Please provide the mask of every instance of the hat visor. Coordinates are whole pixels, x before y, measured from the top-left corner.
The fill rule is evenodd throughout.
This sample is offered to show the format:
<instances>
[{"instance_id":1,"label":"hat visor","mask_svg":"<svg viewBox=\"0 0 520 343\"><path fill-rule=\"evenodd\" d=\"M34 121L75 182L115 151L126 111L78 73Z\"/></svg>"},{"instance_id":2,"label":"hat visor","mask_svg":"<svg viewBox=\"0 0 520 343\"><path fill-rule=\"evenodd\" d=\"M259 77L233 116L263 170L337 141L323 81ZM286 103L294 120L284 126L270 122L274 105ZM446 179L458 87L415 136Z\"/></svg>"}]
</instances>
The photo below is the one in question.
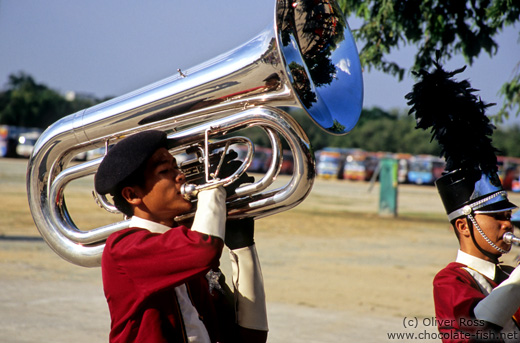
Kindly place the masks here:
<instances>
[{"instance_id":1,"label":"hat visor","mask_svg":"<svg viewBox=\"0 0 520 343\"><path fill-rule=\"evenodd\" d=\"M511 221L515 226L520 227L520 212L516 212L512 215L511 220Z\"/></svg>"},{"instance_id":2,"label":"hat visor","mask_svg":"<svg viewBox=\"0 0 520 343\"><path fill-rule=\"evenodd\" d=\"M510 211L518 208L519 207L512 203L508 200L504 200L498 202L487 205L474 211L474 212L478 214L495 213Z\"/></svg>"}]
</instances>

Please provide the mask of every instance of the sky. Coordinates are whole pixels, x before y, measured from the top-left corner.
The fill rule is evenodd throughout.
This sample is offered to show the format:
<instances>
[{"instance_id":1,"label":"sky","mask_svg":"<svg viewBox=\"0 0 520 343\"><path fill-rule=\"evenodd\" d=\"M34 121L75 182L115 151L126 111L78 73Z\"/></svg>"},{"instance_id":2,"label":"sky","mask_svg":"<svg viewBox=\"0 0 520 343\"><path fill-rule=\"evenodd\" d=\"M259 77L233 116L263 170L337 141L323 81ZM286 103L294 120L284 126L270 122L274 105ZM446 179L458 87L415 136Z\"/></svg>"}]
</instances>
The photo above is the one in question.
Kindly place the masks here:
<instances>
[{"instance_id":1,"label":"sky","mask_svg":"<svg viewBox=\"0 0 520 343\"><path fill-rule=\"evenodd\" d=\"M274 1L231 0L222 1L208 0L183 1L179 0L94 0L82 1L60 0L0 0L0 88L4 88L10 74L22 71L32 76L36 81L63 93L72 91L90 94L97 97L118 96L143 87L177 73L177 69L186 70L238 46L252 38L269 26L273 26L274 12ZM497 94L502 84L511 78L520 58L519 30L518 26L504 31L497 39L499 46L498 54L491 58L485 53L457 79L469 79L473 87L480 90L478 94L484 102L498 104L487 111L491 115L501 107L502 100ZM385 110L408 110L404 96L412 89L415 80L408 73L400 83L396 78L377 71L364 71L364 108L380 107ZM402 66L410 66L413 60L414 48L404 48L390 56ZM445 64L445 69L453 70L467 64L461 56ZM349 21L352 29L358 28L361 22ZM506 123L520 124L520 117Z\"/></svg>"}]
</instances>

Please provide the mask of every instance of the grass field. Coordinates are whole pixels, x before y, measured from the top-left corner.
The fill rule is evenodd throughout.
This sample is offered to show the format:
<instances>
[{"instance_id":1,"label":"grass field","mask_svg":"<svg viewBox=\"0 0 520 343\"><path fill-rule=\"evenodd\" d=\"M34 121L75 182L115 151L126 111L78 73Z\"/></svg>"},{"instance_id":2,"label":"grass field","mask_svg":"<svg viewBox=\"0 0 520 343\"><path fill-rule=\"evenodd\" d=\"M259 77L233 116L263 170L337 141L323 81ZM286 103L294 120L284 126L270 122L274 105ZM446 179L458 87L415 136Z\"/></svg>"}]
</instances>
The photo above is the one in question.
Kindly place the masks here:
<instances>
[{"instance_id":1,"label":"grass field","mask_svg":"<svg viewBox=\"0 0 520 343\"><path fill-rule=\"evenodd\" d=\"M403 318L428 318L434 316L431 283L435 273L455 258L457 242L450 229L435 187L429 186L399 185L398 217L378 215L379 188L376 183L371 190L369 183L332 180L316 180L312 191L305 201L293 209L256 221L255 237L264 275L271 329L270 342L304 341L311 342L335 342L340 337L365 342L383 342L390 331L403 331ZM23 332L21 342L40 342L39 337L53 336L56 342L66 342L74 334L76 343L97 341L94 337L106 338L109 320L102 293L99 268L86 269L61 260L40 238L28 208L25 187L26 160L0 159L0 238L0 267L2 271L0 287L11 291L0 297L0 322L8 323L0 340L15 332ZM67 204L79 228L86 229L122 218L107 214L95 205L91 195L92 179L74 182L66 192ZM51 321L71 321L70 327L44 325ZM224 253L221 268L229 274L229 266ZM28 315L23 310L29 303L37 309ZM510 194L510 199L520 205L520 194ZM513 252L503 259L512 263L518 252ZM420 327L416 329L436 333L436 327ZM317 330L325 330L311 339L307 336ZM27 329L26 319L38 324ZM286 180L286 176L281 176L279 182Z\"/></svg>"}]
</instances>

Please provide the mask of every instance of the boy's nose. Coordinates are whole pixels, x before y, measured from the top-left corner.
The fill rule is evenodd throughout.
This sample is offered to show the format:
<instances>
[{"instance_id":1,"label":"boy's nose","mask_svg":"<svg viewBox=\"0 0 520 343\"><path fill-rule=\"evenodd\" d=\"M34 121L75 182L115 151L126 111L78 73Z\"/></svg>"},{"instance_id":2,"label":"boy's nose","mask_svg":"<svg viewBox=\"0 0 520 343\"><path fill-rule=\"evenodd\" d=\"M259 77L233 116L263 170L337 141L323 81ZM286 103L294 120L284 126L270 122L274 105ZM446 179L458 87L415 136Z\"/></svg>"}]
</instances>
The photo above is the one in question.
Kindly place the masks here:
<instances>
[{"instance_id":1,"label":"boy's nose","mask_svg":"<svg viewBox=\"0 0 520 343\"><path fill-rule=\"evenodd\" d=\"M178 172L177 170L177 176L176 174L175 180L178 182L182 182L182 183L186 181L186 178L184 173L179 170Z\"/></svg>"}]
</instances>

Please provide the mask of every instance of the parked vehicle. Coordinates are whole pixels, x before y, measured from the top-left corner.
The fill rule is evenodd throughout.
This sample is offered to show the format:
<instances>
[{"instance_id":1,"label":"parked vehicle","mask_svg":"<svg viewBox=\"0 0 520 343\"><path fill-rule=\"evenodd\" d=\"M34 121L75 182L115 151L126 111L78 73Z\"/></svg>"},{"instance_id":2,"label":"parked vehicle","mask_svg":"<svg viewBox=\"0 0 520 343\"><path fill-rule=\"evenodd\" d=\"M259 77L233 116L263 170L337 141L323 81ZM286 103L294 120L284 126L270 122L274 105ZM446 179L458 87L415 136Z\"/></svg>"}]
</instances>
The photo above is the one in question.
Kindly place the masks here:
<instances>
[{"instance_id":1,"label":"parked vehicle","mask_svg":"<svg viewBox=\"0 0 520 343\"><path fill-rule=\"evenodd\" d=\"M363 152L359 152L352 154L348 155L345 162L343 174L343 178L349 180L363 181L367 181L371 179L378 166L379 158L375 155L369 153Z\"/></svg>"},{"instance_id":2,"label":"parked vehicle","mask_svg":"<svg viewBox=\"0 0 520 343\"><path fill-rule=\"evenodd\" d=\"M511 191L516 192L520 192L520 177L518 177L512 181L511 190ZM519 211L518 213L520 213Z\"/></svg>"},{"instance_id":3,"label":"parked vehicle","mask_svg":"<svg viewBox=\"0 0 520 343\"><path fill-rule=\"evenodd\" d=\"M289 150L283 150L283 158L282 165L280 171L281 174L287 174L291 175L293 174L294 166L294 158L292 152Z\"/></svg>"},{"instance_id":4,"label":"parked vehicle","mask_svg":"<svg viewBox=\"0 0 520 343\"><path fill-rule=\"evenodd\" d=\"M398 179L398 183L404 184L409 182L408 178L408 174L410 165L410 160L412 156L411 154L403 153L396 153L395 155L394 153L394 157L398 162L398 173L397 177Z\"/></svg>"},{"instance_id":5,"label":"parked vehicle","mask_svg":"<svg viewBox=\"0 0 520 343\"><path fill-rule=\"evenodd\" d=\"M357 156L349 155L346 159L345 166L344 164L343 178L347 180L354 180L358 181L361 180L365 180L366 169L365 162L365 156Z\"/></svg>"},{"instance_id":6,"label":"parked vehicle","mask_svg":"<svg viewBox=\"0 0 520 343\"><path fill-rule=\"evenodd\" d=\"M519 186L517 183L519 179L520 173L520 158L514 157L501 156L497 156L497 160L498 174L501 180L504 189L509 190L518 189ZM520 191L516 190L514 191Z\"/></svg>"},{"instance_id":7,"label":"parked vehicle","mask_svg":"<svg viewBox=\"0 0 520 343\"><path fill-rule=\"evenodd\" d=\"M16 154L15 149L17 144L16 142L16 138L12 136L12 134L10 131L10 127L6 125L2 125L1 127L0 125L0 157L9 157L13 156L13 158Z\"/></svg>"},{"instance_id":8,"label":"parked vehicle","mask_svg":"<svg viewBox=\"0 0 520 343\"><path fill-rule=\"evenodd\" d=\"M322 150L319 152L319 156L316 162L316 168L317 176L323 178L331 178L336 179L339 175L343 173L344 161L345 157L340 151L334 150Z\"/></svg>"},{"instance_id":9,"label":"parked vehicle","mask_svg":"<svg viewBox=\"0 0 520 343\"><path fill-rule=\"evenodd\" d=\"M410 159L409 170L407 175L409 183L420 184L433 184L441 175L444 170L445 164L445 160L434 156L426 155L421 155L419 156L415 156Z\"/></svg>"},{"instance_id":10,"label":"parked vehicle","mask_svg":"<svg viewBox=\"0 0 520 343\"><path fill-rule=\"evenodd\" d=\"M7 125L0 125L0 157L28 157L27 151L30 150L29 155L32 150L31 144L34 145L35 141L31 143L32 139L33 134L38 138L42 131L41 129L35 128L26 127L22 127ZM19 144L25 145L19 149L22 155L17 154L17 148ZM30 138L26 137L30 133ZM20 143L20 140L24 142Z\"/></svg>"},{"instance_id":11,"label":"parked vehicle","mask_svg":"<svg viewBox=\"0 0 520 343\"><path fill-rule=\"evenodd\" d=\"M253 156L253 160L249 168L250 171L253 172L263 173L267 171L272 156L272 152L270 148L261 147L259 146L255 146L255 151Z\"/></svg>"},{"instance_id":12,"label":"parked vehicle","mask_svg":"<svg viewBox=\"0 0 520 343\"><path fill-rule=\"evenodd\" d=\"M344 169L346 160L349 155L360 154L366 153L361 149L337 148L332 147L328 147L315 152L316 162L316 168L317 176L323 178L344 179Z\"/></svg>"},{"instance_id":13,"label":"parked vehicle","mask_svg":"<svg viewBox=\"0 0 520 343\"><path fill-rule=\"evenodd\" d=\"M255 145L254 149L255 149L253 156L252 161L248 169L249 172L253 172L262 173L266 172L269 166L272 155L271 149ZM229 148L239 153L237 159L244 161L248 152L247 145L235 144Z\"/></svg>"},{"instance_id":14,"label":"parked vehicle","mask_svg":"<svg viewBox=\"0 0 520 343\"><path fill-rule=\"evenodd\" d=\"M31 155L35 144L39 137L41 133L40 131L31 131L29 132L21 133L18 139L18 143L16 147L16 152L17 156L25 158L29 158Z\"/></svg>"}]
</instances>

